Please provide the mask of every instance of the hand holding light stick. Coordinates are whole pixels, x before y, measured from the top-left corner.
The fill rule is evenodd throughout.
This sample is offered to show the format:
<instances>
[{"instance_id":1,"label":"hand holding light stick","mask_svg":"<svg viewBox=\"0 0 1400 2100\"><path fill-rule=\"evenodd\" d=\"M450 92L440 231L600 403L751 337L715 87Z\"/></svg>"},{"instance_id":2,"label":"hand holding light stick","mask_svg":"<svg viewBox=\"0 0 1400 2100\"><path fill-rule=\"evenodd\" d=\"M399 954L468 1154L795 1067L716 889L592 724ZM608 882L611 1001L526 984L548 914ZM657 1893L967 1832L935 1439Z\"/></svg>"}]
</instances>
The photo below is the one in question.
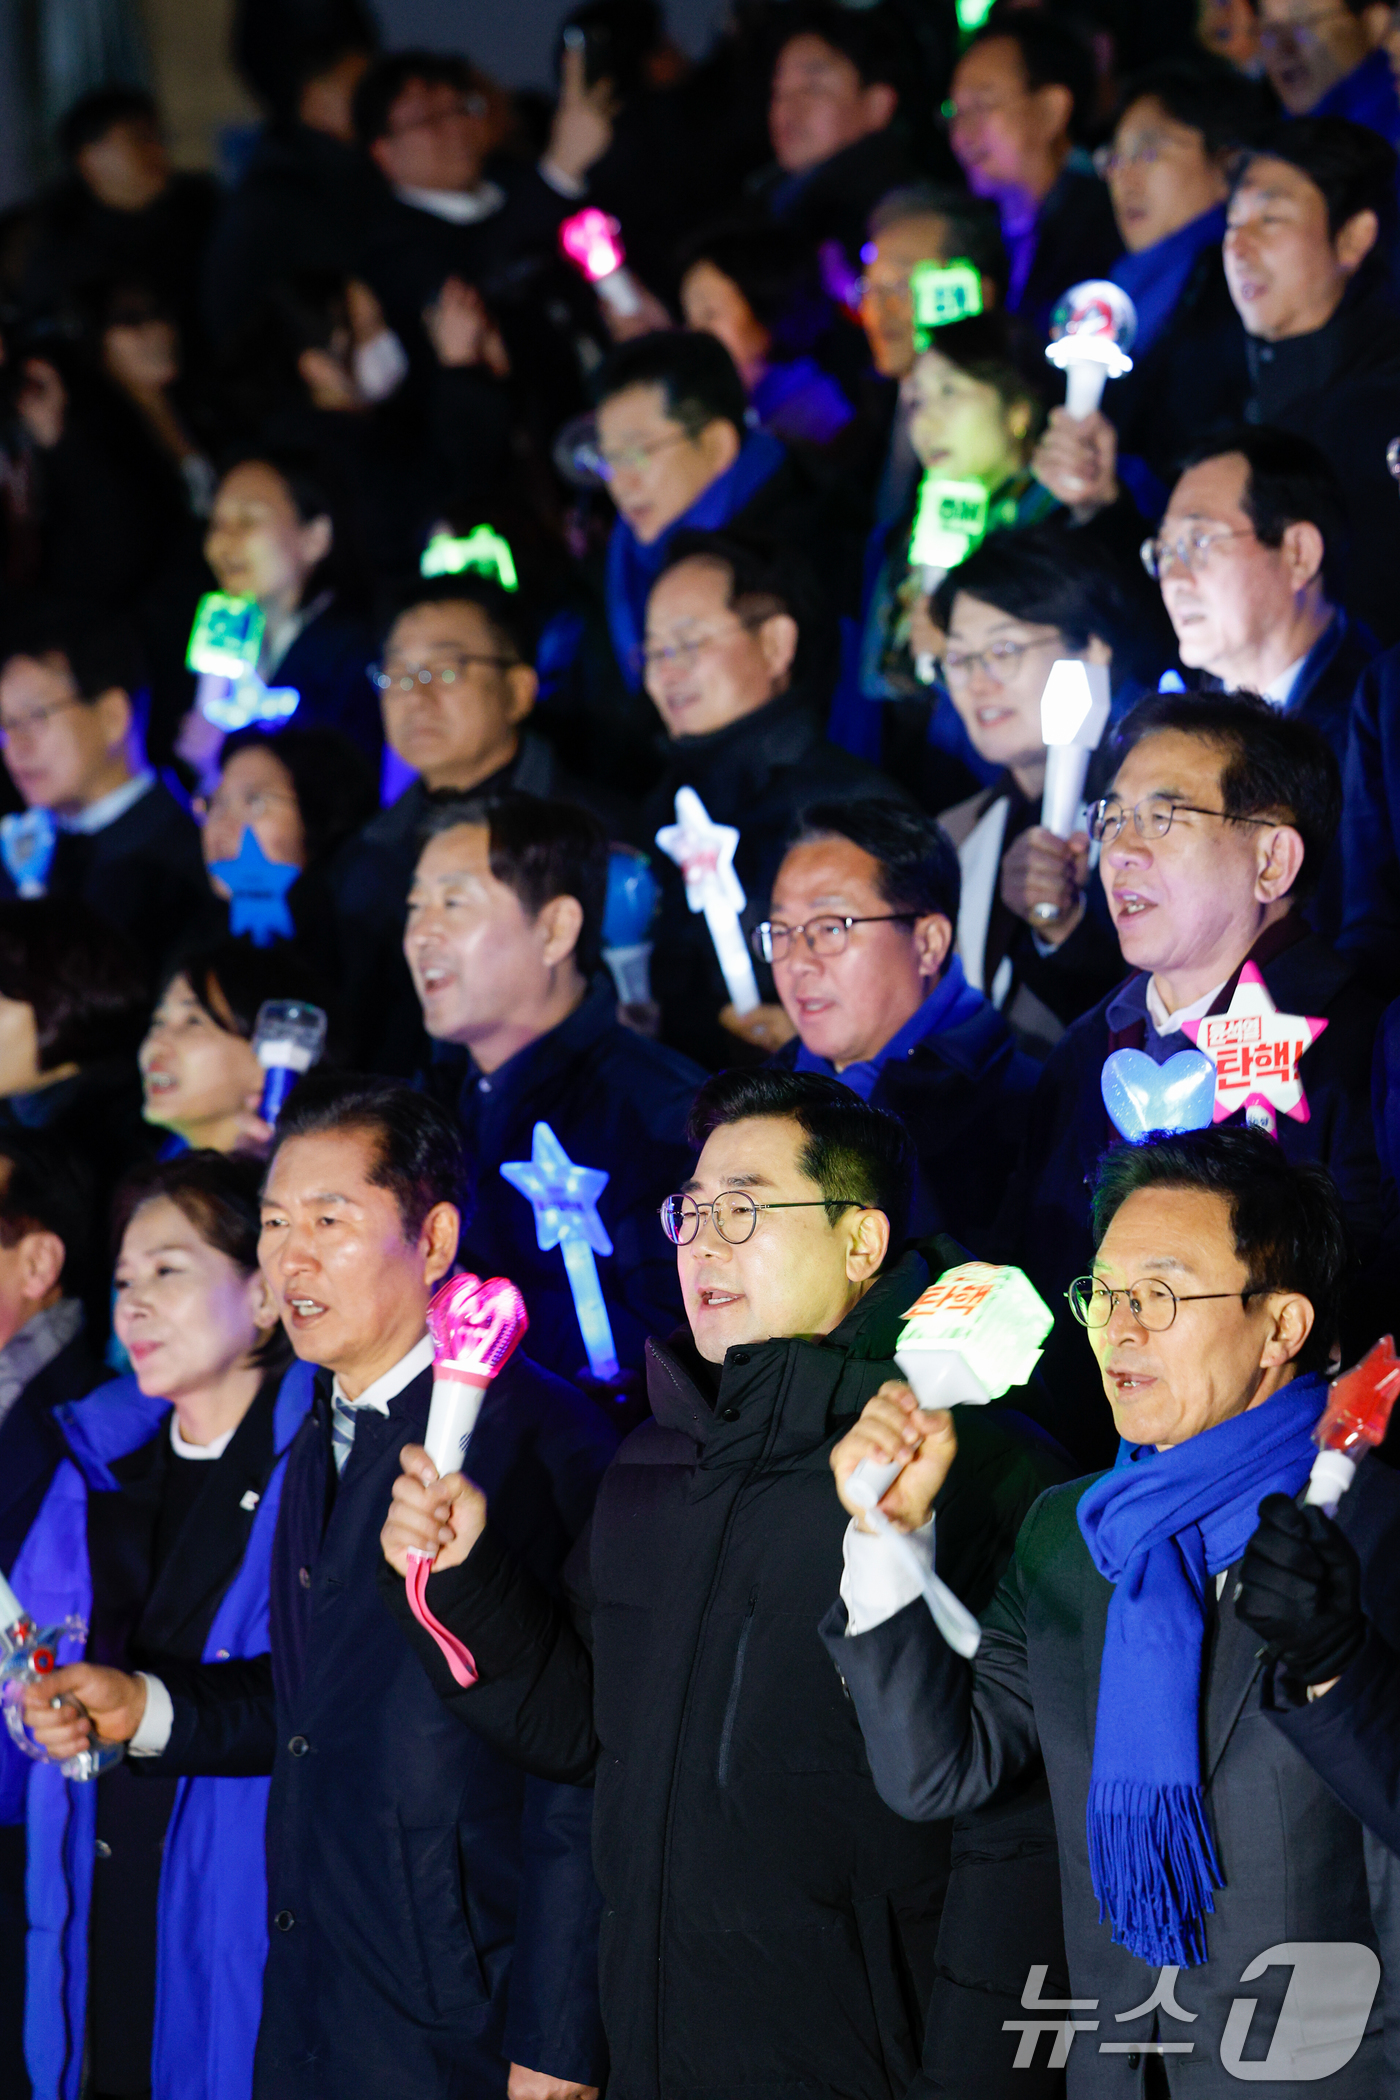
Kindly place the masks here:
<instances>
[{"instance_id":1,"label":"hand holding light stick","mask_svg":"<svg viewBox=\"0 0 1400 2100\"><path fill-rule=\"evenodd\" d=\"M560 246L565 256L589 280L598 296L620 320L631 320L642 312L644 303L640 286L625 265L625 253L620 238L619 220L595 207L587 207L564 221L560 228Z\"/></svg>"},{"instance_id":2,"label":"hand holding light stick","mask_svg":"<svg viewBox=\"0 0 1400 2100\"><path fill-rule=\"evenodd\" d=\"M297 1080L319 1060L324 1048L327 1026L325 1011L303 1001L265 1001L259 1010L251 1046L266 1074L258 1113L267 1123L274 1123Z\"/></svg>"},{"instance_id":3,"label":"hand holding light stick","mask_svg":"<svg viewBox=\"0 0 1400 2100\"><path fill-rule=\"evenodd\" d=\"M1136 335L1137 317L1131 297L1117 285L1107 280L1089 280L1072 287L1059 301L1051 317L1051 340L1045 352L1046 359L1066 373L1066 406L1071 417L1082 422L1099 408L1106 379L1123 376L1132 369L1132 359L1127 353Z\"/></svg>"},{"instance_id":4,"label":"hand holding light stick","mask_svg":"<svg viewBox=\"0 0 1400 2100\"><path fill-rule=\"evenodd\" d=\"M1330 1518L1353 1479L1361 1457L1384 1441L1394 1405L1400 1394L1400 1365L1392 1336L1383 1336L1354 1368L1331 1382L1327 1407L1313 1434L1320 1451L1301 1499L1304 1506L1320 1506Z\"/></svg>"},{"instance_id":5,"label":"hand holding light stick","mask_svg":"<svg viewBox=\"0 0 1400 2100\"><path fill-rule=\"evenodd\" d=\"M947 1271L910 1307L895 1350L895 1360L923 1409L944 1409L959 1404L986 1404L1031 1376L1054 1318L1024 1274L1018 1268L971 1262ZM872 1528L889 1537L917 1579L930 1612L949 1646L970 1660L981 1640L977 1619L931 1569L927 1569L905 1535L894 1528L877 1506L908 1461L880 1463L866 1459L855 1468L845 1486Z\"/></svg>"},{"instance_id":6,"label":"hand holding light stick","mask_svg":"<svg viewBox=\"0 0 1400 2100\"><path fill-rule=\"evenodd\" d=\"M544 1251L559 1245L592 1377L605 1382L618 1376L619 1365L606 1304L597 1271L595 1254L611 1255L614 1248L596 1207L609 1179L608 1171L574 1164L548 1124L539 1120L533 1127L531 1160L501 1164L501 1176L526 1196L533 1206L538 1246Z\"/></svg>"},{"instance_id":7,"label":"hand holding light stick","mask_svg":"<svg viewBox=\"0 0 1400 2100\"><path fill-rule=\"evenodd\" d=\"M683 872L689 910L703 912L732 1004L739 1015L752 1011L762 1002L739 915L748 900L732 864L740 834L735 827L714 823L695 789L682 786L675 794L676 822L657 831L656 844Z\"/></svg>"},{"instance_id":8,"label":"hand holding light stick","mask_svg":"<svg viewBox=\"0 0 1400 2100\"><path fill-rule=\"evenodd\" d=\"M1058 659L1052 666L1041 700L1042 735L1047 754L1040 823L1065 841L1072 836L1081 807L1090 756L1099 743L1108 720L1110 700L1108 667L1075 659ZM1043 901L1032 907L1033 917L1047 924L1061 916L1058 906Z\"/></svg>"},{"instance_id":9,"label":"hand holding light stick","mask_svg":"<svg viewBox=\"0 0 1400 2100\"><path fill-rule=\"evenodd\" d=\"M66 1639L81 1643L86 1637L86 1623L81 1617L71 1616L60 1625L41 1631L20 1602L7 1580L0 1574L0 1701L9 1733L21 1752L37 1762L52 1762L25 1729L23 1711L26 1688L47 1678L58 1665L58 1646ZM63 1777L82 1782L90 1781L120 1760L126 1752L123 1743L100 1743L94 1736L85 1748L58 1764Z\"/></svg>"},{"instance_id":10,"label":"hand holding light stick","mask_svg":"<svg viewBox=\"0 0 1400 2100\"><path fill-rule=\"evenodd\" d=\"M504 1277L485 1281L464 1272L443 1283L428 1307L427 1323L434 1345L433 1387L424 1446L440 1478L461 1470L487 1388L509 1359L528 1328L528 1319L521 1293ZM433 1557L413 1550L407 1556L406 1590L411 1611L439 1647L455 1682L464 1690L476 1681L477 1671L471 1652L436 1619L426 1604L426 1587Z\"/></svg>"}]
</instances>

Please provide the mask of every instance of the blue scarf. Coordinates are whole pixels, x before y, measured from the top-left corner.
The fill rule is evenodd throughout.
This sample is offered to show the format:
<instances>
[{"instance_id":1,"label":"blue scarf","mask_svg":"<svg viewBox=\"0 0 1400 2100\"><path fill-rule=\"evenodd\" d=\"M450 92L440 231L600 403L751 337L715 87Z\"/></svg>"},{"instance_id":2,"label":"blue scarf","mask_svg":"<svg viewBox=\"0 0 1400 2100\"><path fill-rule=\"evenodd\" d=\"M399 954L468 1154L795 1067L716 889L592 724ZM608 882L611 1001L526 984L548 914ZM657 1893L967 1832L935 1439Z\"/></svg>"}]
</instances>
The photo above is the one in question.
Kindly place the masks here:
<instances>
[{"instance_id":1,"label":"blue scarf","mask_svg":"<svg viewBox=\"0 0 1400 2100\"><path fill-rule=\"evenodd\" d=\"M1226 222L1225 206L1220 205L1195 218L1145 250L1119 256L1108 276L1131 296L1137 313L1137 328L1132 350L1135 361L1139 361L1149 352L1169 320L1203 249L1223 242Z\"/></svg>"},{"instance_id":2,"label":"blue scarf","mask_svg":"<svg viewBox=\"0 0 1400 2100\"><path fill-rule=\"evenodd\" d=\"M872 1058L851 1063L838 1073L832 1061L808 1050L804 1044L798 1050L794 1069L800 1072L814 1072L836 1078L869 1103L885 1063L902 1058L929 1036L960 1025L974 1018L986 1003L982 993L968 985L959 956L952 956L941 978L913 1014Z\"/></svg>"},{"instance_id":3,"label":"blue scarf","mask_svg":"<svg viewBox=\"0 0 1400 2100\"><path fill-rule=\"evenodd\" d=\"M1102 1658L1087 1823L1092 1886L1115 1940L1152 1966L1199 1964L1207 1959L1204 1920L1223 1881L1206 1813L1200 1758L1199 1705L1206 1580L1238 1561L1256 1527L1259 1504L1271 1492L1297 1493L1307 1478L1314 1455L1312 1431L1325 1405L1325 1379L1317 1373L1294 1379L1265 1403L1164 1451L1122 1443L1114 1469L1094 1482L1077 1506L1080 1527L1095 1567L1113 1585Z\"/></svg>"},{"instance_id":4,"label":"blue scarf","mask_svg":"<svg viewBox=\"0 0 1400 2100\"><path fill-rule=\"evenodd\" d=\"M608 548L606 584L609 625L618 661L632 690L640 688L640 653L644 632L646 602L653 583L665 563L673 536L683 531L716 531L728 524L782 464L786 456L784 445L764 431L747 435L733 464L703 490L691 507L650 543L643 546L620 515L615 522Z\"/></svg>"}]
</instances>

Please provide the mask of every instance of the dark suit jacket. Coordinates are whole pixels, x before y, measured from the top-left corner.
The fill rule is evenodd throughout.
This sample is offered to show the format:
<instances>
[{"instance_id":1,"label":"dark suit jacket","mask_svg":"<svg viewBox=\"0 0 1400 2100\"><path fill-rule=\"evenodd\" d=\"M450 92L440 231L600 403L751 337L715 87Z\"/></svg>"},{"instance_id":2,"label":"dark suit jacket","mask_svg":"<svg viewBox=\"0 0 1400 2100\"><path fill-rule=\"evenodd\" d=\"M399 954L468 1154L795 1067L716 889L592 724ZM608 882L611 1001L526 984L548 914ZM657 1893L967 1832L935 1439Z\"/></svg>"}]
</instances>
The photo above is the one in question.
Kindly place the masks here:
<instances>
[{"instance_id":1,"label":"dark suit jacket","mask_svg":"<svg viewBox=\"0 0 1400 2100\"><path fill-rule=\"evenodd\" d=\"M1338 1184L1355 1247L1342 1305L1344 1357L1352 1362L1391 1324L1396 1291L1394 1194L1378 1156L1371 1097L1372 1058L1382 1007L1364 979L1313 934L1298 935L1286 920L1261 936L1256 957L1267 987L1280 1012L1325 1017L1329 1026L1304 1055L1300 1072L1311 1115L1303 1122L1280 1115L1278 1140L1287 1159L1320 1161ZM1041 1367L1055 1409L1047 1425L1085 1464L1104 1463L1116 1445L1107 1403L1084 1385L1088 1343L1065 1306L1064 1292L1092 1263L1088 1184L1101 1153L1119 1140L1103 1105L1100 1073L1110 1049L1141 1046L1143 1029L1116 1036L1108 1027L1106 999L1070 1027L1048 1057L1033 1097L1027 1141L995 1233L998 1256L1023 1266L1058 1317ZM1232 979L1217 999L1215 1011L1225 1010L1235 986Z\"/></svg>"},{"instance_id":2,"label":"dark suit jacket","mask_svg":"<svg viewBox=\"0 0 1400 2100\"><path fill-rule=\"evenodd\" d=\"M479 1073L466 1053L441 1045L423 1084L460 1122L474 1179L474 1203L459 1248L459 1260L482 1275L507 1274L523 1292L530 1318L529 1346L533 1359L568 1378L587 1364L561 1250L538 1245L533 1205L500 1175L502 1163L530 1159L535 1122L544 1119L574 1163L606 1170L610 1178L597 1206L614 1251L595 1259L621 1366L641 1370L647 1335L672 1328L683 1316L674 1250L662 1232L658 1213L663 1199L690 1179L696 1154L685 1138L685 1117L705 1074L681 1054L618 1023L616 989L603 974L575 1013L488 1076Z\"/></svg>"},{"instance_id":3,"label":"dark suit jacket","mask_svg":"<svg viewBox=\"0 0 1400 2100\"><path fill-rule=\"evenodd\" d=\"M1028 1515L998 1594L983 1618L982 1646L970 1665L946 1647L921 1599L862 1635L847 1637L844 1605L836 1604L823 1623L823 1636L857 1708L877 1788L890 1805L916 1822L974 1810L1042 1764L1049 1780L1059 1842L1070 1996L1087 2002L1072 2017L1095 2025L1072 2038L1067 2079L1071 2100L1142 2092L1131 2057L1098 2053L1105 2042L1129 2045L1159 2039L1192 2044L1179 2069L1167 2058L1172 2088L1201 2100L1225 2100L1236 2092L1243 2035L1226 2025L1235 2002L1256 1999L1249 2054L1263 2055L1262 2038L1273 2034L1292 1962L1283 1951L1255 1982L1250 1966L1266 1952L1299 1942L1351 1943L1395 1958L1395 1927L1368 1889L1366 1848L1361 1827L1274 1726L1263 1709L1259 1643L1230 1605L1233 1571L1226 1573L1223 1603L1209 1615L1202 1673L1203 1779L1225 1883L1206 1926L1209 1960L1176 1975L1176 2001L1197 2019L1187 2026L1164 2013L1121 2017L1152 1999L1159 1972L1114 1942L1091 1888L1086 1828L1100 1664L1112 1587L1092 1565L1076 1517L1086 1480L1047 1490ZM1335 2100L1372 2100L1386 2090L1380 1999L1353 2058L1326 2083Z\"/></svg>"},{"instance_id":4,"label":"dark suit jacket","mask_svg":"<svg viewBox=\"0 0 1400 2100\"><path fill-rule=\"evenodd\" d=\"M258 2100L374 2100L402 2091L423 2100L503 2095L508 2061L587 2084L603 2082L594 1975L598 1901L589 1862L591 1790L530 1779L466 1730L441 1702L379 1594L380 1533L404 1443L423 1440L432 1387L426 1371L390 1402L388 1416L362 1412L344 1473L337 1482L331 1455L328 1375L289 1454L270 1574L271 1658L162 1672L176 1705L173 1733L156 1771L272 1772L267 1828L271 1930L255 2081ZM539 1581L549 1582L584 1525L615 1438L593 1407L519 1354L489 1388L471 1445L471 1472Z\"/></svg>"},{"instance_id":5,"label":"dark suit jacket","mask_svg":"<svg viewBox=\"0 0 1400 2100\"><path fill-rule=\"evenodd\" d=\"M204 867L195 823L159 779L115 821L94 834L60 831L47 884L49 895L78 898L128 937L153 975L182 949L218 934L219 913ZM8 874L0 868L0 898L17 894Z\"/></svg>"}]
</instances>

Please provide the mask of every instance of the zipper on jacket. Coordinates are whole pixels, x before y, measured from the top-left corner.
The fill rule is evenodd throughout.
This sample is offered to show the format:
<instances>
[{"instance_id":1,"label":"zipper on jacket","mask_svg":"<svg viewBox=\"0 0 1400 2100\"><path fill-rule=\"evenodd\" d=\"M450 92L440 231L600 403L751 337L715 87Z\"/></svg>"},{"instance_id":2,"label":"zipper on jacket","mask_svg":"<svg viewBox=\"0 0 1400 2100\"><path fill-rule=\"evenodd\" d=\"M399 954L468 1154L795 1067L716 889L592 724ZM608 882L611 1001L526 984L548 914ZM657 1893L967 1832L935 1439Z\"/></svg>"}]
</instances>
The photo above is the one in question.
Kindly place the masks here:
<instances>
[{"instance_id":1,"label":"zipper on jacket","mask_svg":"<svg viewBox=\"0 0 1400 2100\"><path fill-rule=\"evenodd\" d=\"M739 1634L731 1683L722 1725L717 1764L717 1783L722 1789L728 1782L731 1745L741 1690L746 1652L755 1614L757 1590L751 1594Z\"/></svg>"}]
</instances>

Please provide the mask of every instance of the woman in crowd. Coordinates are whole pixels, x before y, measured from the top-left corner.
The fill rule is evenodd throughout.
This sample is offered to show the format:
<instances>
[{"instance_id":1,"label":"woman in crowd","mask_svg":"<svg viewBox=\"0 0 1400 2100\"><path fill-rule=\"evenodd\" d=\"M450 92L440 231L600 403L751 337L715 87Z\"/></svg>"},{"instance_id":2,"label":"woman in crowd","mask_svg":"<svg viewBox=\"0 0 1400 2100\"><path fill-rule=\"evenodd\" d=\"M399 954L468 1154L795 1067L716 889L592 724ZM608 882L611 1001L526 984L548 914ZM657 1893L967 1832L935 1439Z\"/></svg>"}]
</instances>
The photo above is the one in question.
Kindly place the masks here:
<instances>
[{"instance_id":1,"label":"woman in crowd","mask_svg":"<svg viewBox=\"0 0 1400 2100\"><path fill-rule=\"evenodd\" d=\"M167 1159L191 1148L221 1152L258 1151L267 1137L266 1127L256 1113L264 1076L251 1044L259 1011L265 1001L298 999L325 1006L319 975L304 954L283 940L260 948L245 938L227 940L191 955L164 985L139 1055L146 1123L169 1133L161 1154Z\"/></svg>"},{"instance_id":2,"label":"woman in crowd","mask_svg":"<svg viewBox=\"0 0 1400 2100\"><path fill-rule=\"evenodd\" d=\"M382 740L377 703L365 671L374 652L372 634L355 607L363 599L339 499L314 456L299 451L266 449L242 458L225 472L215 495L204 543L205 555L220 591L255 602L264 622L256 673L269 689L292 689L299 695L292 718L298 727L324 725L338 728L377 762ZM179 752L204 777L217 761L222 731L197 713L188 716L180 737Z\"/></svg>"},{"instance_id":3,"label":"woman in crowd","mask_svg":"<svg viewBox=\"0 0 1400 2100\"><path fill-rule=\"evenodd\" d=\"M117 1203L116 1329L136 1374L104 1387L64 1416L67 1454L15 1564L14 1581L46 1623L76 1611L89 1616L88 1658L117 1666L159 1661L166 1678L183 1662L261 1656L267 1649L267 1572L285 1452L310 1403L311 1375L291 1354L257 1263L260 1167L202 1151L151 1169L124 1187ZM147 1746L138 1732L131 1756L87 1785L65 1781L56 1765L35 1765L29 1776L28 2069L35 2091L58 2099L146 2092L161 2100L245 2100L250 2088L266 1936L262 1832L268 1783L265 1777L174 1779L132 1769ZM145 1737L158 1746L158 1715L147 1711Z\"/></svg>"},{"instance_id":4,"label":"woman in crowd","mask_svg":"<svg viewBox=\"0 0 1400 2100\"><path fill-rule=\"evenodd\" d=\"M138 415L160 461L180 476L189 508L198 519L208 517L217 479L201 434L205 419L182 387L182 351L177 323L157 296L140 283L120 282L101 288L95 300L92 318L100 366Z\"/></svg>"},{"instance_id":5,"label":"woman in crowd","mask_svg":"<svg viewBox=\"0 0 1400 2100\"><path fill-rule=\"evenodd\" d=\"M835 306L823 289L814 255L807 245L776 227L717 228L689 243L682 262L680 301L686 326L713 334L732 355L759 425L786 443L826 446L854 420L854 407L815 353L834 342L840 325Z\"/></svg>"},{"instance_id":6,"label":"woman in crowd","mask_svg":"<svg viewBox=\"0 0 1400 2100\"><path fill-rule=\"evenodd\" d=\"M1031 475L1029 461L1044 420L1044 404L1009 355L1005 322L997 313L950 324L938 332L935 346L920 352L908 381L910 441L923 471L912 504L892 526L875 528L867 553L867 585L858 670L859 695L864 701L915 701L908 723L887 707L882 740L886 767L906 778L910 758L903 745L923 745L938 642L925 617L927 598L946 572L990 534L1024 529L1058 509L1056 501ZM923 797L936 809L987 776L954 713L934 699Z\"/></svg>"},{"instance_id":7,"label":"woman in crowd","mask_svg":"<svg viewBox=\"0 0 1400 2100\"><path fill-rule=\"evenodd\" d=\"M103 1211L119 1178L156 1148L143 1121L135 1056L149 1013L147 988L139 960L117 932L76 900L46 898L0 902L0 1123L43 1130L51 1140L86 1161Z\"/></svg>"},{"instance_id":8,"label":"woman in crowd","mask_svg":"<svg viewBox=\"0 0 1400 2100\"><path fill-rule=\"evenodd\" d=\"M1039 706L1051 665L1072 657L1110 670L1115 716L1143 691L1109 638L1126 624L1104 575L1067 535L1052 527L988 541L945 579L933 597L933 621L943 633L943 682L977 756L997 773L988 787L941 814L958 852L963 876L957 944L968 978L1002 1010L1025 1046L1043 1057L1071 1020L1095 1003L1124 972L1119 950L1090 874L1088 833L1077 827L1073 839L1062 841L1038 823L1046 768ZM1110 766L1107 735L1091 764L1089 796Z\"/></svg>"},{"instance_id":9,"label":"woman in crowd","mask_svg":"<svg viewBox=\"0 0 1400 2100\"><path fill-rule=\"evenodd\" d=\"M336 730L292 726L279 732L253 727L226 738L210 793L196 807L203 819L202 848L214 893L230 903L230 931L244 931L244 910L235 902L228 878L213 870L238 859L245 834L250 831L266 860L300 871L286 893L276 932L286 939L297 937L316 953L327 953L334 926L324 879L326 867L338 847L376 814L379 802L373 772L364 755Z\"/></svg>"}]
</instances>

